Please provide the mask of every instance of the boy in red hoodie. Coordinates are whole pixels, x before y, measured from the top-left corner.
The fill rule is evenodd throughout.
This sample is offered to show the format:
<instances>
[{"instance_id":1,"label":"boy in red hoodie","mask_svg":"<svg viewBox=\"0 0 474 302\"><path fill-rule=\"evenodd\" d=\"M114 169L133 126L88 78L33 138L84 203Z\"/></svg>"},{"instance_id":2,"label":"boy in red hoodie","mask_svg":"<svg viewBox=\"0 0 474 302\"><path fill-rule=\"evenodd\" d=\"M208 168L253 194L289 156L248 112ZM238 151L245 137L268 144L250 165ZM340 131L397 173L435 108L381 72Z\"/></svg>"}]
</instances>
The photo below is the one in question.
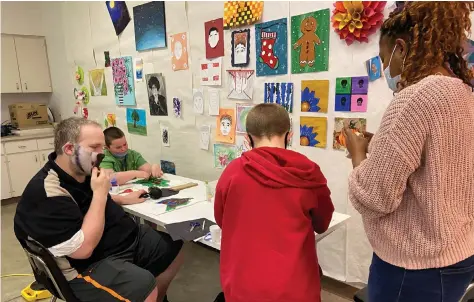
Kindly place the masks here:
<instances>
[{"instance_id":1,"label":"boy in red hoodie","mask_svg":"<svg viewBox=\"0 0 474 302\"><path fill-rule=\"evenodd\" d=\"M220 275L226 302L320 302L320 280L314 232L322 233L327 230L334 210L326 180L318 165L302 155L286 149L290 136L290 118L284 108L276 104L258 104L247 114L246 127L249 141L252 149L230 163L223 173L217 185L215 199L215 218L222 231Z\"/></svg>"}]
</instances>

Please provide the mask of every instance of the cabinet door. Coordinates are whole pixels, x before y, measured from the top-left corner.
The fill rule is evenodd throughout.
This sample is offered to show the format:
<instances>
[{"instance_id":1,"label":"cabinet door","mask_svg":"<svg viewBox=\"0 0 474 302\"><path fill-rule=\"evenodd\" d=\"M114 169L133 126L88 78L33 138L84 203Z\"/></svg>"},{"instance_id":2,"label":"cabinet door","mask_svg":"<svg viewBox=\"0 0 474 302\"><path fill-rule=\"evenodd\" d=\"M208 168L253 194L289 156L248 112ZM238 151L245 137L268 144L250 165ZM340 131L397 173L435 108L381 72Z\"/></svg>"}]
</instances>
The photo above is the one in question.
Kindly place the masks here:
<instances>
[{"instance_id":1,"label":"cabinet door","mask_svg":"<svg viewBox=\"0 0 474 302\"><path fill-rule=\"evenodd\" d=\"M7 164L5 158L2 154L1 159L1 199L4 199L12 197L11 192L10 181L8 172L7 168Z\"/></svg>"},{"instance_id":2,"label":"cabinet door","mask_svg":"<svg viewBox=\"0 0 474 302\"><path fill-rule=\"evenodd\" d=\"M50 73L47 55L45 37L28 37L14 36L18 63L23 91L24 93L39 92L52 92L51 84Z\"/></svg>"},{"instance_id":3,"label":"cabinet door","mask_svg":"<svg viewBox=\"0 0 474 302\"><path fill-rule=\"evenodd\" d=\"M21 84L16 52L15 48L15 44L13 36L3 35L1 37L1 93L11 93L22 92L21 88Z\"/></svg>"},{"instance_id":4,"label":"cabinet door","mask_svg":"<svg viewBox=\"0 0 474 302\"><path fill-rule=\"evenodd\" d=\"M55 150L51 149L49 150L45 150L39 151L39 155L40 167L43 167L46 163L48 160L48 158L49 154L53 152Z\"/></svg>"},{"instance_id":5,"label":"cabinet door","mask_svg":"<svg viewBox=\"0 0 474 302\"><path fill-rule=\"evenodd\" d=\"M33 176L39 171L40 167L40 161L39 156L37 151L34 151L8 155L8 165L10 173L10 177L12 188L12 197L21 196L26 186Z\"/></svg>"}]
</instances>

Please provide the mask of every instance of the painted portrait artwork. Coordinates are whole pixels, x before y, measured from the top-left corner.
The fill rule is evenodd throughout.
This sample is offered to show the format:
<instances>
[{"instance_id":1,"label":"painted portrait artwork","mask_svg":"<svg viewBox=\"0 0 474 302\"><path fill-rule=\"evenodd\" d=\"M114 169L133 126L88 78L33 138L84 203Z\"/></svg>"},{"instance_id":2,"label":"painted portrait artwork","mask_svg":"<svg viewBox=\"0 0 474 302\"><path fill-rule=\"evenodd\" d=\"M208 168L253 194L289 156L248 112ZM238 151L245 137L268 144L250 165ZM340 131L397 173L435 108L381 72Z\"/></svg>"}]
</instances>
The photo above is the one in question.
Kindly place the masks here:
<instances>
[{"instance_id":1,"label":"painted portrait artwork","mask_svg":"<svg viewBox=\"0 0 474 302\"><path fill-rule=\"evenodd\" d=\"M217 117L216 128L216 137L215 141L224 143L233 144L235 143L235 134L236 128L235 113L235 109L221 108L219 111L219 116Z\"/></svg>"},{"instance_id":2,"label":"painted portrait artwork","mask_svg":"<svg viewBox=\"0 0 474 302\"><path fill-rule=\"evenodd\" d=\"M205 35L206 55L206 59L210 59L224 56L224 37L223 20L222 18L213 20L205 22Z\"/></svg>"},{"instance_id":3,"label":"painted portrait artwork","mask_svg":"<svg viewBox=\"0 0 474 302\"><path fill-rule=\"evenodd\" d=\"M156 73L154 74L148 74L145 76L147 85L150 111L150 115L157 116L167 116L168 114L167 102L165 85L164 78L161 73Z\"/></svg>"},{"instance_id":4,"label":"painted portrait artwork","mask_svg":"<svg viewBox=\"0 0 474 302\"><path fill-rule=\"evenodd\" d=\"M255 24L255 36L256 58L256 76L269 76L273 75L286 74L288 73L288 69L287 20L286 18Z\"/></svg>"},{"instance_id":5,"label":"painted portrait artwork","mask_svg":"<svg viewBox=\"0 0 474 302\"><path fill-rule=\"evenodd\" d=\"M250 29L239 31L232 31L231 48L231 65L234 67L244 67L248 65L250 60Z\"/></svg>"}]
</instances>

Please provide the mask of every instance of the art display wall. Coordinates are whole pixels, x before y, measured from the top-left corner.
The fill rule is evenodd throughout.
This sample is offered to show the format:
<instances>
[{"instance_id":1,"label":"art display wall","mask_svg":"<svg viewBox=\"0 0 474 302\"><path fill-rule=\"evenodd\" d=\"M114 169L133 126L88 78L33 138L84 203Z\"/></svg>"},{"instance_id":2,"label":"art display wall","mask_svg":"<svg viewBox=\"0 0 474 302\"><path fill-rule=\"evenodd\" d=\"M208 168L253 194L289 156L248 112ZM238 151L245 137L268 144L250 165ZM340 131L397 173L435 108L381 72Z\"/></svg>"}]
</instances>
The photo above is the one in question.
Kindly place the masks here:
<instances>
[{"instance_id":1,"label":"art display wall","mask_svg":"<svg viewBox=\"0 0 474 302\"><path fill-rule=\"evenodd\" d=\"M173 163L177 174L192 178L211 181L218 178L227 164L248 148L243 138L245 118L252 105L265 102L281 104L290 113L294 134L291 148L318 163L328 180L336 210L352 216L346 227L339 229L318 244L318 253L321 266L328 276L347 282L366 282L372 254L359 215L349 203L347 193L347 179L352 168L340 136L340 118L348 118L355 128L364 128L371 132L377 131L383 112L393 96L381 75L380 62L375 58L378 54L378 32L368 37L368 43L356 41L350 45L333 27L332 18L335 2L269 2L250 8L252 21L234 24L233 17L224 15L224 2L165 2L163 6L146 2L125 2L130 20L122 11L114 17L117 2L104 2L59 2L44 4L45 18L57 16L55 27L50 20L46 32L53 85L52 107L63 119L70 116L85 116L106 126L115 125L124 130L131 148L140 152L148 161L158 163L162 160ZM160 18L148 23L151 11L156 11ZM386 17L394 2L387 2L383 12Z\"/></svg>"}]
</instances>

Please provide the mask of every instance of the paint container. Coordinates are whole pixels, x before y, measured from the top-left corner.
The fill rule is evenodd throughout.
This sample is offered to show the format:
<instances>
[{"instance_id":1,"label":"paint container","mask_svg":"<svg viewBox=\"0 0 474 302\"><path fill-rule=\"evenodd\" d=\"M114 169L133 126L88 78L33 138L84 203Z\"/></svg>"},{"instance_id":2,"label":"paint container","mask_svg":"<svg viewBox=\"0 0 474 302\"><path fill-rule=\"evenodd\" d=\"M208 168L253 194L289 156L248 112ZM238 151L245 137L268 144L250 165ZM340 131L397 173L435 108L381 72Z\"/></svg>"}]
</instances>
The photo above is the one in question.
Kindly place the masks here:
<instances>
[{"instance_id":1,"label":"paint container","mask_svg":"<svg viewBox=\"0 0 474 302\"><path fill-rule=\"evenodd\" d=\"M120 189L120 188L117 181L115 175L111 180L111 184L110 193L117 194L119 193Z\"/></svg>"},{"instance_id":2,"label":"paint container","mask_svg":"<svg viewBox=\"0 0 474 302\"><path fill-rule=\"evenodd\" d=\"M209 229L211 234L211 238L212 242L216 244L220 244L221 242L221 230L219 226L217 225L211 225Z\"/></svg>"}]
</instances>

